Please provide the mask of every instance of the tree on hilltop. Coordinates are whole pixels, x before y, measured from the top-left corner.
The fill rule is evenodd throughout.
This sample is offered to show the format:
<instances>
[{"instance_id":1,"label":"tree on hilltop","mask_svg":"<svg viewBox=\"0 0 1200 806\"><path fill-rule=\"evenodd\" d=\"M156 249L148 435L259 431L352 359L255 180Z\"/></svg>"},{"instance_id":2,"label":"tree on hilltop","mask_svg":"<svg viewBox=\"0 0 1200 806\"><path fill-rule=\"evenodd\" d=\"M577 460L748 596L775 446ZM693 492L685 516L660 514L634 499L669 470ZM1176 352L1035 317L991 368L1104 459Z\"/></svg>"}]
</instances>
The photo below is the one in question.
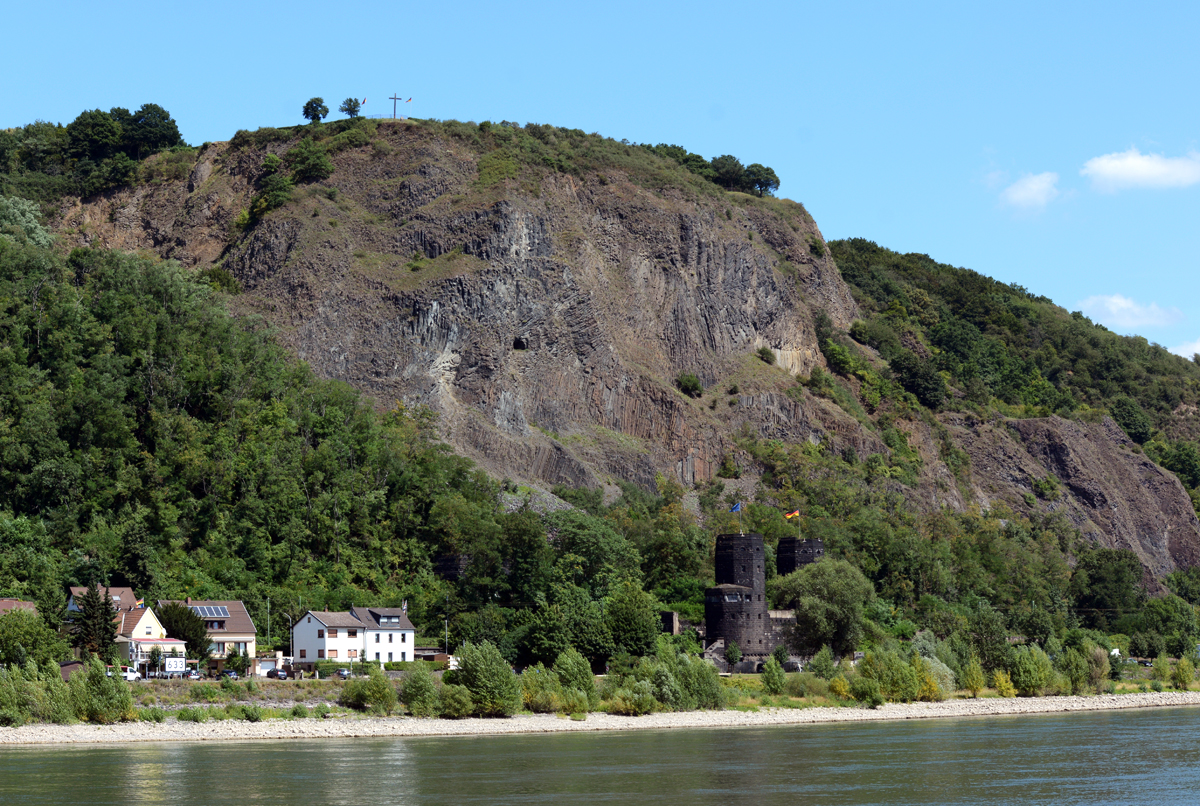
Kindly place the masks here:
<instances>
[{"instance_id":1,"label":"tree on hilltop","mask_svg":"<svg viewBox=\"0 0 1200 806\"><path fill-rule=\"evenodd\" d=\"M355 98L351 97L344 100L338 110L352 119L358 118L360 113L361 103Z\"/></svg>"},{"instance_id":2,"label":"tree on hilltop","mask_svg":"<svg viewBox=\"0 0 1200 806\"><path fill-rule=\"evenodd\" d=\"M329 110L321 97L315 97L306 102L302 110L302 115L308 120L313 123L318 123L329 114Z\"/></svg>"}]
</instances>

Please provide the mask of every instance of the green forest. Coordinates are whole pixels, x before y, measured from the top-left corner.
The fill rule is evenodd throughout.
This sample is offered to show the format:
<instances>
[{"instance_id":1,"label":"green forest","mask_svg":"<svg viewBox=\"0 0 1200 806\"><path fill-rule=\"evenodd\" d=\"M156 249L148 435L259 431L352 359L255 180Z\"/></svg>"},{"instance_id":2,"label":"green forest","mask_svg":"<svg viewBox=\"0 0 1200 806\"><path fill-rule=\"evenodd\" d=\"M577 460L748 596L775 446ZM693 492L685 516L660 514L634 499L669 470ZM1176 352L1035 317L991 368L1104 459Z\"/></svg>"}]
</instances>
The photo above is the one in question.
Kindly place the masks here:
<instances>
[{"instance_id":1,"label":"green forest","mask_svg":"<svg viewBox=\"0 0 1200 806\"><path fill-rule=\"evenodd\" d=\"M228 314L226 293L237 288L222 270L191 273L170 260L95 249L57 250L39 207L56 197L158 178L164 164L186 167L191 155L166 111L148 104L136 113L88 111L67 127L41 123L0 133L0 594L36 600L50 626L61 623L67 584L129 584L148 599L237 598L247 603L267 646L286 646L288 618L308 609L407 603L423 640L438 640L447 622L452 642L491 643L512 664L551 663L572 648L592 664L655 652L659 608L700 620L716 534L738 528L729 508L738 501L719 478L699 489L700 517L688 511L682 486L662 477L653 491L622 483L622 496L606 504L600 490L555 488L575 508L544 515L439 441L434 413L397 404L383 409L342 383L322 381L278 345L263 322ZM922 463L898 423L921 420L942 435L942 460L961 477L969 460L939 428L935 413L952 409L1011 417L1098 418L1108 412L1149 457L1175 473L1200 505L1200 458L1195 439L1172 412L1197 402L1200 367L1142 339L1119 336L1022 288L856 238L829 246L864 315L845 333L817 314L818 339L830 370L795 379L794 394L826 396L878 434L889 451L861 457L823 445L780 443L742 431L735 440L762 470L762 483L739 517L741 527L763 533L770 548L795 531L826 542L826 570L778 578L767 564L775 606L799 605L796 650L897 652L920 634L957 677L976 659L987 672L1016 668L1019 658L1006 639L1015 633L1050 654L1101 646L1144 656L1195 652L1200 571L1171 574L1166 597L1147 598L1139 562L1131 552L1094 548L1062 517L1035 507L1028 516L1004 510L917 513L903 500ZM774 191L774 172L759 181L702 158L676 146L630 147L597 136L545 125L431 123L484 149L479 181L511 175L517 163L573 173L627 165L650 184L679 182L707 193ZM310 125L290 168L325 159L322 130L355 145L353 120ZM235 147L294 135L291 129L237 133ZM1059 495L1052 476L1034 488L1042 501ZM461 558L453 575L435 573L446 558ZM181 157L145 163L148 152ZM266 636L267 600L275 617ZM782 516L799 509L799 524Z\"/></svg>"}]
</instances>

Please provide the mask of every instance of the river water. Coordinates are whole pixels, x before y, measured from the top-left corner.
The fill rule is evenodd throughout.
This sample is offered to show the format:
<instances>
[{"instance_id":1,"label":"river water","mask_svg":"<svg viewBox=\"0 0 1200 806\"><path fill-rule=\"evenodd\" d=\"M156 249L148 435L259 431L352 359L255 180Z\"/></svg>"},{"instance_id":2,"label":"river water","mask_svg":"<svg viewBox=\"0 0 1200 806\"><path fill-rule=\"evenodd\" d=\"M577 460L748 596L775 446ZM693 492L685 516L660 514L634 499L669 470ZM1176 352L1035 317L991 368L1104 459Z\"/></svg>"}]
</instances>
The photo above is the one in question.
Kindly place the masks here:
<instances>
[{"instance_id":1,"label":"river water","mask_svg":"<svg viewBox=\"0 0 1200 806\"><path fill-rule=\"evenodd\" d=\"M1151 710L759 728L439 738L357 739L39 747L0 750L0 803L7 804L239 804L511 804L594 803L741 804L1194 804L1200 801L1200 709L1155 709Z\"/></svg>"}]
</instances>

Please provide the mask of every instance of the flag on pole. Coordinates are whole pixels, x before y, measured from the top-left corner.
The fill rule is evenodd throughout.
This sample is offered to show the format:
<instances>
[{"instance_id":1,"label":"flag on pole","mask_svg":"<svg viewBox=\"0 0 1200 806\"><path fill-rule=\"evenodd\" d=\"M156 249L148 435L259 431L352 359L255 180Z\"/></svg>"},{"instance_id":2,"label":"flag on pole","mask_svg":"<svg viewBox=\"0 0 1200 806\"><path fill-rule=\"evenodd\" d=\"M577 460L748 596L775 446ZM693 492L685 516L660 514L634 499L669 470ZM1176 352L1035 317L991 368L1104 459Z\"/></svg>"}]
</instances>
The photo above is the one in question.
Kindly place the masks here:
<instances>
[{"instance_id":1,"label":"flag on pole","mask_svg":"<svg viewBox=\"0 0 1200 806\"><path fill-rule=\"evenodd\" d=\"M412 97L411 97L405 101L407 103L412 101Z\"/></svg>"},{"instance_id":2,"label":"flag on pole","mask_svg":"<svg viewBox=\"0 0 1200 806\"><path fill-rule=\"evenodd\" d=\"M402 604L402 611L406 616L407 612L407 600L405 599Z\"/></svg>"},{"instance_id":3,"label":"flag on pole","mask_svg":"<svg viewBox=\"0 0 1200 806\"><path fill-rule=\"evenodd\" d=\"M740 512L742 509L742 504L743 503L739 502L734 505L730 511L732 513Z\"/></svg>"},{"instance_id":4,"label":"flag on pole","mask_svg":"<svg viewBox=\"0 0 1200 806\"><path fill-rule=\"evenodd\" d=\"M136 607L140 609L145 607L145 602L144 598L136 599Z\"/></svg>"},{"instance_id":5,"label":"flag on pole","mask_svg":"<svg viewBox=\"0 0 1200 806\"><path fill-rule=\"evenodd\" d=\"M784 515L785 519L790 519L799 516L800 512L798 509Z\"/></svg>"}]
</instances>

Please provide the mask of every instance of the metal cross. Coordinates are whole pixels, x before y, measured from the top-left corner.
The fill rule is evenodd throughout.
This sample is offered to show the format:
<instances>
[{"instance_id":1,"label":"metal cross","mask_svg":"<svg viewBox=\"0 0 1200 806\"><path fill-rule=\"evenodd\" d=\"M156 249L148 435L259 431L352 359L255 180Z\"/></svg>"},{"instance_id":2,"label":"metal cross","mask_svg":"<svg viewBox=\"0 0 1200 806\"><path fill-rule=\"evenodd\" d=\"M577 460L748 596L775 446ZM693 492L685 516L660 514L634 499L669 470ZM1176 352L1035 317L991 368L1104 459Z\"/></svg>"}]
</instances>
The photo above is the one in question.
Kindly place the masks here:
<instances>
[{"instance_id":1,"label":"metal cross","mask_svg":"<svg viewBox=\"0 0 1200 806\"><path fill-rule=\"evenodd\" d=\"M389 98L394 101L393 119L397 118L396 117L396 113L397 103L400 99L395 94Z\"/></svg>"}]
</instances>

